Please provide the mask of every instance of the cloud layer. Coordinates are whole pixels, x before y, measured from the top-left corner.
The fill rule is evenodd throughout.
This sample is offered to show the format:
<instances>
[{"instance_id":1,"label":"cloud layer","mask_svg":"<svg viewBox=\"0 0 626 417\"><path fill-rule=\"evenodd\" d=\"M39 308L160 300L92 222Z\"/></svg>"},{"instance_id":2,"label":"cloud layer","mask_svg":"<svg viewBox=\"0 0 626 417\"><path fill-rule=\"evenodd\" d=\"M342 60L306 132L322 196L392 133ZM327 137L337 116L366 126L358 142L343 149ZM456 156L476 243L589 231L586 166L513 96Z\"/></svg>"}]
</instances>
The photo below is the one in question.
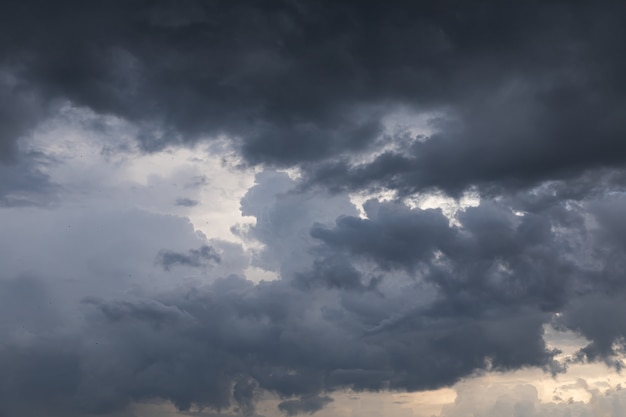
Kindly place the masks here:
<instances>
[{"instance_id":1,"label":"cloud layer","mask_svg":"<svg viewBox=\"0 0 626 417\"><path fill-rule=\"evenodd\" d=\"M372 184L398 187L408 192L434 186L453 192L475 183L527 184L548 177L568 176L581 169L623 164L624 69L626 64L618 40L624 36L624 5L561 2L503 5L493 1L477 4L428 2L290 2L286 1L209 3L191 1L146 3L134 1L117 4L62 1L52 7L32 0L10 7L3 19L3 101L12 105L4 107L2 141L3 157L10 155L16 139L62 101L127 119L144 127L138 139L145 150L222 134L234 138L247 162L287 165L311 162L311 181L362 187ZM441 114L433 123L435 135L416 141L400 153L388 152L357 168L335 156L366 151L383 131L383 117L400 108Z\"/></svg>"}]
</instances>

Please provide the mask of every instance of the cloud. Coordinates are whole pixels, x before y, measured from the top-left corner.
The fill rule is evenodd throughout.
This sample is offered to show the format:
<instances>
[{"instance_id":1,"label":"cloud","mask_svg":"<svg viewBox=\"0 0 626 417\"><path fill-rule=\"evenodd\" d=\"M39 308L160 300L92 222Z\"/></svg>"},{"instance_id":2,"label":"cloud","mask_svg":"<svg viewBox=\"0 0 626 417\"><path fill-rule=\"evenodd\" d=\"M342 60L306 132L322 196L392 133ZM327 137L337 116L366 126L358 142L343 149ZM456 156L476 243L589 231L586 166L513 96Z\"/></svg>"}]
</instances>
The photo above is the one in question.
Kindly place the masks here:
<instances>
[{"instance_id":1,"label":"cloud","mask_svg":"<svg viewBox=\"0 0 626 417\"><path fill-rule=\"evenodd\" d=\"M555 3L458 5L456 14L442 5L416 2L398 7L349 1L334 4L276 2L271 6L239 1L214 4L160 2L149 5L134 3L89 7L68 0L45 12L37 0L16 6L4 17L3 32L11 42L0 45L6 62L11 62L10 75L45 105L61 100L131 121L142 129L138 137L145 151L221 135L233 138L242 156L250 163L267 163L285 166L305 164L309 182L348 188L378 186L396 188L407 194L434 186L453 193L473 184L500 183L522 185L571 175L581 169L623 165L624 108L622 75L625 63L616 40L623 38L623 9L620 5ZM383 132L383 122L390 112L407 107L418 113L442 114L432 122L435 132L396 152L391 150L357 167L344 161L353 152L368 154ZM29 120L3 132L5 154L19 135L45 114L31 106L11 106L11 120ZM25 18L51 36L42 38L25 29ZM6 82L5 100L22 91L15 82Z\"/></svg>"},{"instance_id":2,"label":"cloud","mask_svg":"<svg viewBox=\"0 0 626 417\"><path fill-rule=\"evenodd\" d=\"M212 263L218 263L222 260L219 255L213 247L205 245L197 249L190 249L187 254L175 252L167 250L162 250L158 253L156 262L166 271L170 271L173 266L177 265L181 266L200 267Z\"/></svg>"},{"instance_id":3,"label":"cloud","mask_svg":"<svg viewBox=\"0 0 626 417\"><path fill-rule=\"evenodd\" d=\"M592 342L578 354L589 360L604 360L615 366L623 366L613 359L621 353L624 330L618 322L610 320L599 326L596 317L617 317L623 312L618 299L624 291L623 279L624 236L621 218L623 199L621 194L579 201L550 199L551 203L538 203L538 194L533 191L523 198L507 201L507 206L484 201L478 207L468 207L456 214L457 227L440 210L409 208L402 203L370 201L364 205L367 218L340 216L332 228L314 225L310 234L325 244L340 258L344 256L373 262L384 271L406 270L420 282L433 285L439 295L423 314L448 315L459 318L518 308L563 314L555 321L560 327L575 330ZM416 311L391 321L389 325L415 319ZM528 206L528 196L533 196L536 205ZM517 206L533 211L518 212ZM324 278L331 279L333 275L326 271Z\"/></svg>"},{"instance_id":4,"label":"cloud","mask_svg":"<svg viewBox=\"0 0 626 417\"><path fill-rule=\"evenodd\" d=\"M193 199L187 198L179 198L177 199L176 200L176 205L186 207L193 207L198 205L199 201Z\"/></svg>"},{"instance_id":5,"label":"cloud","mask_svg":"<svg viewBox=\"0 0 626 417\"><path fill-rule=\"evenodd\" d=\"M313 260L309 247L312 243L310 228L315 222L332 223L341 213L357 215L357 210L346 195L333 195L323 192L297 193L297 182L289 178L286 173L267 170L256 175L254 187L250 188L241 200L241 215L256 217L256 223L252 226L234 230L243 238L260 242L265 246L253 258L253 264L265 269L279 272L286 277L292 276Z\"/></svg>"},{"instance_id":6,"label":"cloud","mask_svg":"<svg viewBox=\"0 0 626 417\"><path fill-rule=\"evenodd\" d=\"M477 308L481 310L516 303L551 310L560 308L567 299L567 292L571 290L570 273L578 268L562 252L558 235L550 230L550 225L555 219L546 216L529 214L518 218L509 207L483 202L477 207L468 207L457 215L460 226L453 226L440 209L411 209L400 203L381 203L371 199L364 207L368 218L339 217L334 229L313 226L310 234L335 250L372 260L385 270L406 269L420 280L433 283L443 294L439 308L450 309L456 314L467 313Z\"/></svg>"},{"instance_id":7,"label":"cloud","mask_svg":"<svg viewBox=\"0 0 626 417\"><path fill-rule=\"evenodd\" d=\"M46 104L46 100L41 97L39 88L20 76L18 69L11 66L4 60L0 65L0 101L2 105L0 111L0 163L9 163L14 161L18 153L18 139L32 130L37 123L49 115L51 104Z\"/></svg>"},{"instance_id":8,"label":"cloud","mask_svg":"<svg viewBox=\"0 0 626 417\"><path fill-rule=\"evenodd\" d=\"M15 341L4 341L1 361L10 360L12 351L18 351L25 361L15 363L5 377L23 372L28 377L10 383L11 388L29 394L29 404L45 404L53 399L57 404L64 404L63 413L74 415L120 410L131 403L157 396L171 401L184 411L193 406L227 409L233 405L249 411L257 389L271 391L283 397L303 396L304 400L286 400L281 409L290 414L300 411L313 412L329 401L308 401L328 389L353 387L360 389L417 389L447 384L483 365L486 353L493 354L500 348L508 349L532 336L519 331L527 327L540 329L541 321L531 318L499 321L492 323L472 322L459 329L453 322L423 323L419 326L397 326L379 330L377 334L364 334L365 323L356 313L345 310L331 293L302 291L280 281L256 285L237 277L228 277L217 281L205 290L198 289L153 299L87 300L85 324L71 338L62 332L35 335L18 348ZM24 397L18 396L3 401L3 411L19 416L25 414ZM50 379L54 375L64 379L65 388L38 386L38 381ZM517 327L519 338L507 337L501 330L511 326ZM471 334L482 336L473 343L458 344ZM36 372L26 365L43 361ZM46 354L39 360L40 348Z\"/></svg>"},{"instance_id":9,"label":"cloud","mask_svg":"<svg viewBox=\"0 0 626 417\"><path fill-rule=\"evenodd\" d=\"M321 409L329 403L333 401L331 397L326 397L312 396L314 397L309 397L298 400L289 400L281 402L278 407L282 411L288 416L292 416L305 413L312 414Z\"/></svg>"},{"instance_id":10,"label":"cloud","mask_svg":"<svg viewBox=\"0 0 626 417\"><path fill-rule=\"evenodd\" d=\"M48 206L56 202L59 189L58 184L55 184L45 172L46 165L53 164L57 161L44 154L36 152L31 152L13 156L13 160L5 164L0 163L0 207Z\"/></svg>"}]
</instances>

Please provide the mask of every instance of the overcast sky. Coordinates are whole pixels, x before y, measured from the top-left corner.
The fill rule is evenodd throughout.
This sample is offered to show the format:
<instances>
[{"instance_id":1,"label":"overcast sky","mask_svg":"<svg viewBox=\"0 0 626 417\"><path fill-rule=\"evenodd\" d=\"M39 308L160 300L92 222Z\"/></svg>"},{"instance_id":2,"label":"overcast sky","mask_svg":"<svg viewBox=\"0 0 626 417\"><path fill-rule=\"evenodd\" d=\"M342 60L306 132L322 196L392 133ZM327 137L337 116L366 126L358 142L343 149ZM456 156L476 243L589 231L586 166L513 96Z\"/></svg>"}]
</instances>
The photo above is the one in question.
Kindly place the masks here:
<instances>
[{"instance_id":1,"label":"overcast sky","mask_svg":"<svg viewBox=\"0 0 626 417\"><path fill-rule=\"evenodd\" d=\"M624 417L626 407L626 285L626 3L614 1L545 1L189 0L65 1L22 0L4 2L0 16L0 417L173 417L177 416L456 417Z\"/></svg>"}]
</instances>

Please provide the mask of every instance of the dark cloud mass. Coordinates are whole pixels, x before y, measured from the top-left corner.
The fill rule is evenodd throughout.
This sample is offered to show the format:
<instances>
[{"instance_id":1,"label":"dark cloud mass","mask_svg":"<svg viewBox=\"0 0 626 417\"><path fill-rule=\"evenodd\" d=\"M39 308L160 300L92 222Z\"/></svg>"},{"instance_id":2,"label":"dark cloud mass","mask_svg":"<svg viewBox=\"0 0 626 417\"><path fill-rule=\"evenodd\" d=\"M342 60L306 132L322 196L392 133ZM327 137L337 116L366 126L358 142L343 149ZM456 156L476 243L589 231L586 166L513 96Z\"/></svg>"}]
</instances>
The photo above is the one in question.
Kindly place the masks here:
<instances>
[{"instance_id":1,"label":"dark cloud mass","mask_svg":"<svg viewBox=\"0 0 626 417\"><path fill-rule=\"evenodd\" d=\"M626 104L623 75L626 65L619 40L624 37L625 6L619 2L525 2L507 5L500 2L369 1L297 2L276 0L264 2L235 1L225 2L54 2L54 6L36 1L13 3L3 15L2 38L5 110L1 144L5 157L12 151L14 140L47 114L42 109L64 99L100 113L117 115L143 126L139 139L146 150L222 134L233 137L247 161L289 165L310 162L311 181L351 187L385 186L409 192L435 186L453 192L475 183L505 182L520 185L568 175L581 169L623 165ZM399 153L389 151L372 162L355 166L342 159L350 152L364 152L382 133L383 117L400 108L440 115L432 124L436 132Z\"/></svg>"},{"instance_id":2,"label":"dark cloud mass","mask_svg":"<svg viewBox=\"0 0 626 417\"><path fill-rule=\"evenodd\" d=\"M0 417L133 416L133 404L164 399L185 412L255 415L257 401L268 393L278 397L278 412L289 416L315 413L332 403L334 391L420 391L448 386L482 373L535 367L557 375L575 363L602 361L621 370L626 338L626 220L626 53L626 2L375 1L68 1L9 1L0 17L0 395ZM72 139L39 149L30 142L43 125L69 107L92 114L91 129L98 130L96 119L112 116L117 125L99 129L100 155L107 163L68 162L67 153L88 154L80 145L88 133L57 132ZM237 194L220 177L174 166L175 151L200 144L236 165L239 173L257 171L254 186ZM223 228L220 201L201 198L213 186L224 200L236 195L242 215L255 221L229 225L235 243L204 235L192 221L169 213L208 210L206 218ZM545 339L545 326L583 336L586 345L565 360ZM543 409L534 390L521 386L503 407L518 410L521 402ZM150 161L159 174L144 175L141 165L124 165L125 161L155 155L167 148L167 157ZM463 395L443 415L462 415L475 404ZM158 187L148 209L132 204ZM426 208L415 203L435 194L439 208ZM268 281L254 275L265 271L277 279ZM461 205L469 192L476 203ZM197 166L204 161L198 146Z\"/></svg>"}]
</instances>

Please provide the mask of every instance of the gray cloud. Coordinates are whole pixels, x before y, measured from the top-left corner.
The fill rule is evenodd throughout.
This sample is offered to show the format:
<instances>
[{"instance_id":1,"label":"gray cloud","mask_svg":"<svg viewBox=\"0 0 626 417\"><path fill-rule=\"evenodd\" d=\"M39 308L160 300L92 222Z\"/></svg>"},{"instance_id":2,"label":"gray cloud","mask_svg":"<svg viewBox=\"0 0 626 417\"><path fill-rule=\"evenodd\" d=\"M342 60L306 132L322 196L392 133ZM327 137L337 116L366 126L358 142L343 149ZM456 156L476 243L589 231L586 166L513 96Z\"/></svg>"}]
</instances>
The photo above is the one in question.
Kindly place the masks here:
<instances>
[{"instance_id":1,"label":"gray cloud","mask_svg":"<svg viewBox=\"0 0 626 417\"><path fill-rule=\"evenodd\" d=\"M508 208L485 203L477 207L468 208L458 216L461 227L452 226L440 210L410 209L402 204L371 201L364 205L369 218L340 217L335 229L313 226L311 235L323 241L332 248L373 260L385 270L397 268L407 269L420 279L433 283L446 294L441 300L448 305L443 308L460 309L467 313L476 308L484 309L491 305L506 305L511 303L534 304L550 310L561 307L574 283L572 274L579 268L562 253L559 236L550 230L551 218L530 214L519 218Z\"/></svg>"},{"instance_id":2,"label":"gray cloud","mask_svg":"<svg viewBox=\"0 0 626 417\"><path fill-rule=\"evenodd\" d=\"M90 299L87 321L75 340L60 333L36 336L26 347L5 341L1 360L11 360L11 352L18 352L25 360L14 362L5 377L22 373L25 377L11 383L10 387L29 396L10 397L11 390L3 389L3 411L25 416L27 407L22 401L43 406L50 401L61 404L64 415L112 412L132 403L157 396L171 401L184 411L193 405L223 410L233 406L249 411L257 389L272 391L283 397L303 396L303 400L286 400L282 407L288 414L314 411L329 401L309 401L323 391L345 387L364 389L423 389L448 384L484 365L488 354L511 365L540 365L551 358L540 340L541 319L532 317L499 319L491 322L470 321L460 328L453 320L429 320L378 329L376 333L366 334L367 327L355 311L345 311L330 292L302 292L283 281L256 285L235 276L215 281L207 290L193 290L156 299L106 301ZM62 377L65 385L48 388L45 380ZM523 356L507 359L512 350ZM458 343L472 335L474 343ZM516 327L514 334L503 330ZM29 366L42 362L36 369Z\"/></svg>"},{"instance_id":3,"label":"gray cloud","mask_svg":"<svg viewBox=\"0 0 626 417\"><path fill-rule=\"evenodd\" d=\"M138 139L147 150L224 133L238 139L238 147L248 162L286 165L322 161L308 166L309 181L335 186L355 187L386 186L409 192L435 186L453 193L475 183L529 184L547 178L568 176L582 169L623 165L624 108L622 75L625 63L619 51L625 11L620 4L544 3L506 4L488 1L478 6L460 3L453 7L425 2L379 4L358 2L271 2L263 5L242 1L211 4L199 2L142 4L138 2L90 5L67 1L48 11L37 0L14 6L4 17L2 55L11 63L10 74L44 103L67 100L100 113L118 115L143 127ZM346 152L365 151L381 136L383 117L397 107L444 114L434 122L436 133L396 153L391 151L359 167L335 159ZM11 106L18 115L10 120L29 119L3 134L6 145L43 114L26 106ZM40 37L29 27L36 27L52 36ZM13 82L4 97L7 102L16 89Z\"/></svg>"},{"instance_id":4,"label":"gray cloud","mask_svg":"<svg viewBox=\"0 0 626 417\"><path fill-rule=\"evenodd\" d=\"M459 227L451 226L440 210L410 209L399 203L368 202L365 207L368 218L339 217L333 229L316 225L311 230L312 236L322 241L334 251L371 260L384 270L405 269L413 273L416 278L436 285L441 297L433 303L428 314L440 314L461 317L483 313L492 309L536 308L540 311L563 313L557 322L560 327L574 330L590 340L590 344L579 352L579 357L589 360L604 360L613 366L622 367L621 362L613 360L623 347L622 338L626 334L619 321L607 320L602 326L597 323L598 317L619 317L624 312L618 294L624 294L624 231L622 226L623 194L616 193L609 197L578 202L554 200L548 205L538 204L535 209L520 216L514 214L515 207L483 202L480 206L468 208L458 214ZM521 205L528 209L527 200L521 198ZM327 273L324 278L331 279L332 275Z\"/></svg>"},{"instance_id":5,"label":"gray cloud","mask_svg":"<svg viewBox=\"0 0 626 417\"><path fill-rule=\"evenodd\" d=\"M286 277L301 271L302 266L308 264L313 258L308 244L312 243L309 229L314 222L332 223L341 214L357 214L357 210L346 195L330 195L324 192L315 192L303 194L296 191L297 183L286 174L267 170L256 176L256 185L248 191L241 201L241 211L243 215L256 217L256 223L253 227L234 231L245 238L258 241L266 245L253 260L254 264L267 269L279 272Z\"/></svg>"},{"instance_id":6,"label":"gray cloud","mask_svg":"<svg viewBox=\"0 0 626 417\"><path fill-rule=\"evenodd\" d=\"M199 201L193 199L187 198L179 198L177 199L176 200L176 205L186 207L193 207L198 205Z\"/></svg>"},{"instance_id":7,"label":"gray cloud","mask_svg":"<svg viewBox=\"0 0 626 417\"><path fill-rule=\"evenodd\" d=\"M320 410L329 403L333 401L332 398L328 397L312 396L314 397L308 397L297 400L289 400L281 402L278 407L282 411L288 416L292 416L305 413L312 414Z\"/></svg>"},{"instance_id":8,"label":"gray cloud","mask_svg":"<svg viewBox=\"0 0 626 417\"><path fill-rule=\"evenodd\" d=\"M31 84L29 80L24 79L19 76L17 69L6 66L11 60L3 60L0 64L0 101L2 105L0 111L0 163L13 162L18 152L17 141L20 137L30 132L37 122L45 118L50 112L46 100L41 97L37 86Z\"/></svg>"},{"instance_id":9,"label":"gray cloud","mask_svg":"<svg viewBox=\"0 0 626 417\"><path fill-rule=\"evenodd\" d=\"M43 170L49 164L55 164L54 159L37 152L30 152L12 155L13 160L4 164L0 162L0 207L37 206L47 206L56 202L57 198L56 194L59 189L58 184L54 184Z\"/></svg>"},{"instance_id":10,"label":"gray cloud","mask_svg":"<svg viewBox=\"0 0 626 417\"><path fill-rule=\"evenodd\" d=\"M208 245L204 245L198 249L190 249L187 254L166 250L162 250L158 253L156 262L166 271L170 271L173 266L179 266L200 267L212 263L217 263L221 262L221 258L214 248Z\"/></svg>"}]
</instances>

